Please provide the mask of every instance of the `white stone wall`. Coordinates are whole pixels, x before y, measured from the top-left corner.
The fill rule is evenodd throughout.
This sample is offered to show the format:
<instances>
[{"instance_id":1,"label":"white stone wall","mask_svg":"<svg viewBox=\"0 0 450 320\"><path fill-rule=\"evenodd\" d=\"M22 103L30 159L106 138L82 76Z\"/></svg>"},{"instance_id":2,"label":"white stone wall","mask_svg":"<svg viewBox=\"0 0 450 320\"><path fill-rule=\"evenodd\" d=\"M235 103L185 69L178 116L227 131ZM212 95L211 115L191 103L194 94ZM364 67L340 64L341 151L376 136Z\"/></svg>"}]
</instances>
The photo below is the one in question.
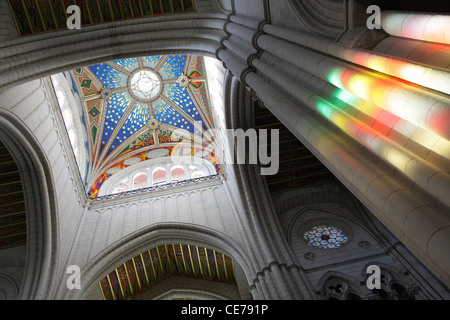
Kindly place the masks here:
<instances>
[{"instance_id":1,"label":"white stone wall","mask_svg":"<svg viewBox=\"0 0 450 320\"><path fill-rule=\"evenodd\" d=\"M79 239L76 257L72 257L81 267L117 241L141 229L160 223L186 223L208 227L223 233L236 241L240 238L233 210L221 183L215 185L181 192L176 188L168 192L155 192L140 198L129 198L125 203L98 203L91 206L83 222Z\"/></svg>"},{"instance_id":2,"label":"white stone wall","mask_svg":"<svg viewBox=\"0 0 450 320\"><path fill-rule=\"evenodd\" d=\"M365 265L370 262L374 261L394 266L397 268L401 267L386 253L384 248L379 244L377 240L358 220L357 214L353 212L343 203L331 203L323 202L295 208L285 213L284 212L280 220L284 228L288 221L287 239L296 257L298 262L305 270L313 286L316 287L320 279L326 272L331 271L341 272L355 278L359 279ZM318 225L322 225L338 227L349 237L346 243L339 248L335 249L321 249L309 246L303 239L303 226L311 223ZM358 244L363 241L369 242L371 247L362 247ZM310 253L314 254L313 259L308 259L304 256Z\"/></svg>"},{"instance_id":3,"label":"white stone wall","mask_svg":"<svg viewBox=\"0 0 450 320\"><path fill-rule=\"evenodd\" d=\"M431 275L410 253L406 251L401 243L354 199L349 193L337 184L327 184L307 188L303 188L275 195L273 198L283 235L286 239L287 249L293 252L295 263L303 270L314 295L321 299L324 292L325 279L340 277L353 281L352 287L361 298L374 299L372 292L363 284L367 277L365 270L370 265L378 265L383 271L396 273L395 280L410 288L416 286L421 290L416 292L416 299L444 299L449 293ZM312 225L326 225L340 228L349 238L346 243L337 249L321 249L309 246L303 239L304 232L309 230ZM390 292L391 288L386 285L386 289ZM340 298L346 298L343 294Z\"/></svg>"},{"instance_id":4,"label":"white stone wall","mask_svg":"<svg viewBox=\"0 0 450 320\"><path fill-rule=\"evenodd\" d=\"M195 0L194 3L196 12L213 12L214 10L213 0Z\"/></svg>"},{"instance_id":5,"label":"white stone wall","mask_svg":"<svg viewBox=\"0 0 450 320\"><path fill-rule=\"evenodd\" d=\"M238 1L234 1L235 9L239 16L240 16L259 21L264 19L264 0L247 0L243 1L242 0Z\"/></svg>"},{"instance_id":6,"label":"white stone wall","mask_svg":"<svg viewBox=\"0 0 450 320\"><path fill-rule=\"evenodd\" d=\"M58 230L64 230L58 234L58 241L52 245L58 258L58 266L54 273L57 277L62 275L65 271L66 260L70 253L77 230L76 226L80 223L84 209L84 198L77 183L78 180L74 178L74 171L68 155L69 145L67 134L58 123L62 123L60 117L55 111L57 107L55 98L48 86L50 79L42 79L27 83L1 93L0 98L0 107L10 111L24 122L39 142L46 155L44 161L48 161L52 174L53 187L56 193L50 196L56 197L57 207L56 222Z\"/></svg>"}]
</instances>

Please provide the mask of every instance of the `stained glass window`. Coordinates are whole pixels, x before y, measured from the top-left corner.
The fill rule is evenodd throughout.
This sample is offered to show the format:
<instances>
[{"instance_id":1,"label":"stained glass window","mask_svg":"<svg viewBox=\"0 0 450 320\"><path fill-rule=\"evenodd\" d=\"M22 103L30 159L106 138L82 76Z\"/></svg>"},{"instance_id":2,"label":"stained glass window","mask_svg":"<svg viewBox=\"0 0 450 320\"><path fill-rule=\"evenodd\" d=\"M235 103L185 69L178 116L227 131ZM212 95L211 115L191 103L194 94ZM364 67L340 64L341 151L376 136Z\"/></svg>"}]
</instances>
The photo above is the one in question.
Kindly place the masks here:
<instances>
[{"instance_id":1,"label":"stained glass window","mask_svg":"<svg viewBox=\"0 0 450 320\"><path fill-rule=\"evenodd\" d=\"M304 239L307 244L313 247L321 248L326 249L331 249L338 248L346 242L348 238L343 232L343 231L335 227L321 226L314 226L311 230L304 233Z\"/></svg>"}]
</instances>

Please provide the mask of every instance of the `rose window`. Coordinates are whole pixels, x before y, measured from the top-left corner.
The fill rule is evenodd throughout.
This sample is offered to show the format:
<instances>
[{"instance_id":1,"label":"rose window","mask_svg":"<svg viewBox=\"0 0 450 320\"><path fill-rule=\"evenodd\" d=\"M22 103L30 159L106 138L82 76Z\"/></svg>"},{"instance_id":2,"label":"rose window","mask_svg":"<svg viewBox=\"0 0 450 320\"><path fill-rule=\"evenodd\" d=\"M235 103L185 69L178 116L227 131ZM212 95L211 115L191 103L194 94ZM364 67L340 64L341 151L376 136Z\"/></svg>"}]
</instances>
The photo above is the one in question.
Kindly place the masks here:
<instances>
[{"instance_id":1,"label":"rose window","mask_svg":"<svg viewBox=\"0 0 450 320\"><path fill-rule=\"evenodd\" d=\"M314 226L311 230L304 233L304 239L307 244L313 247L321 248L326 249L331 249L338 248L346 242L348 238L343 232L343 231L335 227L321 226Z\"/></svg>"}]
</instances>

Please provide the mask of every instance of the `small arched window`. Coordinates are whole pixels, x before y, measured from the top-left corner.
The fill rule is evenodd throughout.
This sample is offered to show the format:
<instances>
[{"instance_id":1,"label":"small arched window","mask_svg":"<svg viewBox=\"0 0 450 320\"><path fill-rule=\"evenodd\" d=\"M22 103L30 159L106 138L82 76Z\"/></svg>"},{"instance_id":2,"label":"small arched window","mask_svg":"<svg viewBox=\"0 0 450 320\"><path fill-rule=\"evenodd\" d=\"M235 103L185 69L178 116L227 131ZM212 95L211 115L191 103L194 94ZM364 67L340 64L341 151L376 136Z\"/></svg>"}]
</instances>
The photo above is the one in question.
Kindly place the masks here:
<instances>
[{"instance_id":1,"label":"small arched window","mask_svg":"<svg viewBox=\"0 0 450 320\"><path fill-rule=\"evenodd\" d=\"M166 172L165 168L161 167L158 167L154 169L152 173L153 185L157 185L166 183L167 179L166 178Z\"/></svg>"},{"instance_id":2,"label":"small arched window","mask_svg":"<svg viewBox=\"0 0 450 320\"><path fill-rule=\"evenodd\" d=\"M173 163L170 158L154 159L144 161L139 161L135 163L132 161L123 162L130 167L122 169L118 167L113 167L106 171L110 176L108 180L104 183L99 192L99 196L113 194L157 186L162 186L166 184L179 182L208 176L214 174L215 167L206 160L202 164L194 165L183 163ZM132 160L132 157L126 160Z\"/></svg>"},{"instance_id":3,"label":"small arched window","mask_svg":"<svg viewBox=\"0 0 450 320\"><path fill-rule=\"evenodd\" d=\"M64 91L59 90L56 92L56 96L59 104L61 108L65 105L65 96L63 92Z\"/></svg>"},{"instance_id":4,"label":"small arched window","mask_svg":"<svg viewBox=\"0 0 450 320\"><path fill-rule=\"evenodd\" d=\"M177 165L171 168L171 178L172 182L176 182L181 181L186 179L184 166Z\"/></svg>"},{"instance_id":5,"label":"small arched window","mask_svg":"<svg viewBox=\"0 0 450 320\"><path fill-rule=\"evenodd\" d=\"M141 189L147 187L147 173L143 172L137 172L139 173L135 174L133 181L133 190Z\"/></svg>"},{"instance_id":6,"label":"small arched window","mask_svg":"<svg viewBox=\"0 0 450 320\"><path fill-rule=\"evenodd\" d=\"M191 174L191 179L195 179L204 177L206 176L203 172L199 171L196 171Z\"/></svg>"},{"instance_id":7,"label":"small arched window","mask_svg":"<svg viewBox=\"0 0 450 320\"><path fill-rule=\"evenodd\" d=\"M73 128L70 128L68 132L70 141L73 147L74 145L75 147L76 139L76 134Z\"/></svg>"},{"instance_id":8,"label":"small arched window","mask_svg":"<svg viewBox=\"0 0 450 320\"><path fill-rule=\"evenodd\" d=\"M121 184L117 186L113 189L113 192L114 194L119 193L126 192L127 190L127 185L123 184Z\"/></svg>"},{"instance_id":9,"label":"small arched window","mask_svg":"<svg viewBox=\"0 0 450 320\"><path fill-rule=\"evenodd\" d=\"M62 113L65 125L68 127L70 127L72 124L72 115L69 109L67 107Z\"/></svg>"}]
</instances>

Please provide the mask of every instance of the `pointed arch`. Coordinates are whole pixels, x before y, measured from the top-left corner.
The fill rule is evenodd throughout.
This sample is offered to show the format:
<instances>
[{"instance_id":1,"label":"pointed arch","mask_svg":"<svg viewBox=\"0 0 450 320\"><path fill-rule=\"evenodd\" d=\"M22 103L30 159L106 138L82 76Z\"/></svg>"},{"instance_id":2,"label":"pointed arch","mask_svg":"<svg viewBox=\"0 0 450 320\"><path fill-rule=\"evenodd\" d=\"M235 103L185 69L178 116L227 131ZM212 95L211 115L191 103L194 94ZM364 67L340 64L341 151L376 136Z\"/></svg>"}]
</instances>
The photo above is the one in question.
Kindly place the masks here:
<instances>
[{"instance_id":1,"label":"pointed arch","mask_svg":"<svg viewBox=\"0 0 450 320\"><path fill-rule=\"evenodd\" d=\"M24 123L10 111L0 108L0 139L11 154L18 167L23 186L27 228L27 235L25 267L22 283L19 289L18 299L26 300L51 298L52 292L52 283L54 279L57 253L58 249L57 216L55 193L50 165L39 143Z\"/></svg>"},{"instance_id":2,"label":"pointed arch","mask_svg":"<svg viewBox=\"0 0 450 320\"><path fill-rule=\"evenodd\" d=\"M381 299L384 293L389 299L404 300L422 299L426 297L421 292L420 288L406 271L387 264L374 261L371 261L364 266L361 273L362 281L366 281L368 275L367 272L368 267L372 265L376 265L380 268L381 274L381 289L373 291L374 293L379 295Z\"/></svg>"},{"instance_id":3,"label":"pointed arch","mask_svg":"<svg viewBox=\"0 0 450 320\"><path fill-rule=\"evenodd\" d=\"M142 229L118 241L103 251L96 257L91 260L81 271L81 283L83 290L75 290L72 292L67 291L63 299L83 299L85 295L95 289L98 290L98 283L110 272L118 266L131 259L143 252L157 246L172 243L191 245L207 248L218 251L232 258L235 264L241 268L246 278L246 287L251 282L255 273L251 265L251 260L239 244L224 234L210 228L186 223L158 223Z\"/></svg>"},{"instance_id":4,"label":"pointed arch","mask_svg":"<svg viewBox=\"0 0 450 320\"><path fill-rule=\"evenodd\" d=\"M321 277L318 283L316 288L316 292L321 299L325 300L334 299L341 300L345 300L350 299L350 295L355 296L362 300L372 299L372 294L368 289L361 285L361 282L357 279L346 274L340 272L332 271L328 271Z\"/></svg>"}]
</instances>

